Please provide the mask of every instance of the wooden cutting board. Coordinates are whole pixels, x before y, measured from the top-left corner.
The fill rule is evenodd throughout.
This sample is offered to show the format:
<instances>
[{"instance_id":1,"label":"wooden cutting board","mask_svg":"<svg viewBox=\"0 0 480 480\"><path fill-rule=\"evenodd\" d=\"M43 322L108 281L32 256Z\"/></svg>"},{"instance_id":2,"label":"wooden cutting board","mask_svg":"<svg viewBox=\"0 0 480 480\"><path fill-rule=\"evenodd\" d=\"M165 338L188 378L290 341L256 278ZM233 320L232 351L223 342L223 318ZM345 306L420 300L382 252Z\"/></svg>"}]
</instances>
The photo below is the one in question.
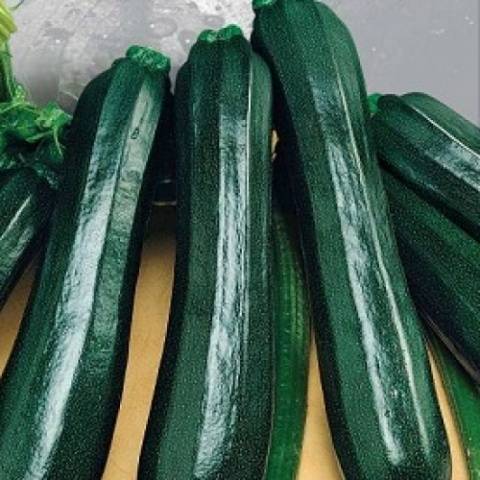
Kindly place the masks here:
<instances>
[{"instance_id":1,"label":"wooden cutting board","mask_svg":"<svg viewBox=\"0 0 480 480\"><path fill-rule=\"evenodd\" d=\"M129 358L124 394L108 464L103 480L134 480L143 435L151 402L167 324L173 275L175 245L174 230L175 217L173 208L156 208L151 220L143 254L140 276L137 289ZM312 347L308 405L308 414L299 480L340 480L341 476L334 453L325 414L316 357ZM13 344L27 299L35 269L32 265L22 278L0 315L0 369L4 367ZM434 365L434 372L438 394L449 436L453 460L453 480L467 480L468 476L464 457L441 382Z\"/></svg>"}]
</instances>

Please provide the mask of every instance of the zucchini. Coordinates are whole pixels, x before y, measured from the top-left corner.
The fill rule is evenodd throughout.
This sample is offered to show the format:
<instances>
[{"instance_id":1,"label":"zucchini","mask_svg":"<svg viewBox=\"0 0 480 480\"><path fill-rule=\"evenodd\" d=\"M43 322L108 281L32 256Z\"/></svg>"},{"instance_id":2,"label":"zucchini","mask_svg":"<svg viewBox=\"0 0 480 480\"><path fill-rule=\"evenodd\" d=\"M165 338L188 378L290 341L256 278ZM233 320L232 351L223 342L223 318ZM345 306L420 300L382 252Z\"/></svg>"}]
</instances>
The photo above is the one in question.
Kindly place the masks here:
<instances>
[{"instance_id":1,"label":"zucchini","mask_svg":"<svg viewBox=\"0 0 480 480\"><path fill-rule=\"evenodd\" d=\"M296 480L302 446L306 413L306 401L308 378L310 335L310 309L299 244L290 190L285 183L283 172L277 167L276 183L273 219L272 250L273 263L272 280L275 344L275 398L271 442L265 478L267 480Z\"/></svg>"},{"instance_id":2,"label":"zucchini","mask_svg":"<svg viewBox=\"0 0 480 480\"><path fill-rule=\"evenodd\" d=\"M47 224L54 206L54 192L47 182L30 169L21 169L4 173L0 177L0 204L1 208L0 223L0 308L2 307L17 279L30 260L35 247Z\"/></svg>"},{"instance_id":3,"label":"zucchini","mask_svg":"<svg viewBox=\"0 0 480 480\"><path fill-rule=\"evenodd\" d=\"M470 480L480 480L480 392L479 388L471 379L457 361L439 340L432 336L430 343L449 397L449 401L454 413L464 449L468 467Z\"/></svg>"},{"instance_id":4,"label":"zucchini","mask_svg":"<svg viewBox=\"0 0 480 480\"><path fill-rule=\"evenodd\" d=\"M139 467L139 479L226 479L260 479L265 469L271 426L273 375L273 337L269 293L269 273L271 118L271 80L267 67L253 52L238 27L231 26L218 31L204 31L192 49L187 63L180 71L177 79L175 99L177 158L177 255L172 308L164 352Z\"/></svg>"},{"instance_id":5,"label":"zucchini","mask_svg":"<svg viewBox=\"0 0 480 480\"><path fill-rule=\"evenodd\" d=\"M378 112L373 118L373 125L377 147L387 169L393 173L425 199L437 207L455 223L480 240L480 129L437 100L425 94L415 93L399 97L392 95L383 96L378 101Z\"/></svg>"},{"instance_id":6,"label":"zucchini","mask_svg":"<svg viewBox=\"0 0 480 480\"><path fill-rule=\"evenodd\" d=\"M432 377L420 324L409 296L389 218L387 203L369 129L369 109L364 81L354 43L346 27L327 6L308 0L256 0L256 15L252 40L255 48L267 59L273 73L276 96L276 123L281 141L287 144L289 151L289 166L299 218L327 411L335 448L346 479L356 480L387 479L449 479L451 470L447 440L434 390Z\"/></svg>"},{"instance_id":7,"label":"zucchini","mask_svg":"<svg viewBox=\"0 0 480 480\"><path fill-rule=\"evenodd\" d=\"M18 106L4 116L0 111L0 141L6 140L0 148L0 308L2 307L16 281L30 261L46 231L54 207L56 194L63 176L63 146L59 142L64 140L64 132L71 118L55 106L47 107L49 111L35 111L34 116L47 115L51 119L56 116L61 124L58 133L54 133L49 124L45 130L37 134L46 136L38 142L23 138L14 140L12 124L18 126L18 130L28 129L30 120L22 117L22 107ZM0 109L11 107L11 102L0 103ZM25 108L29 109L34 108L26 104Z\"/></svg>"},{"instance_id":8,"label":"zucchini","mask_svg":"<svg viewBox=\"0 0 480 480\"><path fill-rule=\"evenodd\" d=\"M168 60L159 53L139 47L132 47L125 58L116 62L112 68L89 84L79 101L66 154L69 164L52 221L51 233L43 260L14 349L0 383L0 477L8 479L96 479L101 477L108 452L121 396L127 357L131 315L145 222L153 196L156 165L160 158L150 155L156 128L169 92Z\"/></svg>"},{"instance_id":9,"label":"zucchini","mask_svg":"<svg viewBox=\"0 0 480 480\"><path fill-rule=\"evenodd\" d=\"M424 318L445 343L476 382L480 384L480 244L390 174L384 173L384 180L390 202L401 254L415 303Z\"/></svg>"}]
</instances>

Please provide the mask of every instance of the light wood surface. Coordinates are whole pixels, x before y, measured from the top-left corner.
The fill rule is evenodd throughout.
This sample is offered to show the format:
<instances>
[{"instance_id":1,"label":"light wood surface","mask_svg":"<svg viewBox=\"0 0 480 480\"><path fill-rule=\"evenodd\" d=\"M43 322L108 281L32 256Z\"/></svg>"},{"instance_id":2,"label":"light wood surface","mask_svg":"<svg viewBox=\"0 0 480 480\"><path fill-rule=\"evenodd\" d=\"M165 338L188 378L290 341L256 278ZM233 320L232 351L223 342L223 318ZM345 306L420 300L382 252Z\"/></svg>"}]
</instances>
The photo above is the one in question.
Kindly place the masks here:
<instances>
[{"instance_id":1,"label":"light wood surface","mask_svg":"<svg viewBox=\"0 0 480 480\"><path fill-rule=\"evenodd\" d=\"M140 276L137 288L128 366L122 403L108 464L103 480L134 480L141 444L150 406L165 334L171 293L175 249L174 228L174 211L170 208L155 208L144 248ZM308 405L308 414L299 480L337 480L341 479L333 449L325 414L316 357L312 347ZM32 264L22 278L0 315L0 368L4 367L13 344L30 289L35 268ZM453 460L453 480L468 480L466 466L459 440L438 374L435 367L434 372L439 397L449 436Z\"/></svg>"}]
</instances>

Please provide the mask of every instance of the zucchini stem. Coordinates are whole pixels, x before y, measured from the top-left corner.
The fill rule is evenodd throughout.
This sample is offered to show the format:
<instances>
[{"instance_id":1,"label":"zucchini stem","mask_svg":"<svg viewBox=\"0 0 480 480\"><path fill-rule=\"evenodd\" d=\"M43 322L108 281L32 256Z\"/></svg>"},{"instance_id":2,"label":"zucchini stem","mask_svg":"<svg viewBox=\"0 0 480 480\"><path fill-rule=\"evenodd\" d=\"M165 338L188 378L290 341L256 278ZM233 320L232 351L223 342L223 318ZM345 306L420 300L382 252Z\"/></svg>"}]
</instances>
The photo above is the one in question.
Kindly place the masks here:
<instances>
[{"instance_id":1,"label":"zucchini stem","mask_svg":"<svg viewBox=\"0 0 480 480\"><path fill-rule=\"evenodd\" d=\"M159 72L168 74L171 67L170 59L166 56L155 50L147 47L139 46L136 45L129 48L126 54L126 57L139 63L140 65L153 73Z\"/></svg>"},{"instance_id":2,"label":"zucchini stem","mask_svg":"<svg viewBox=\"0 0 480 480\"><path fill-rule=\"evenodd\" d=\"M218 41L228 41L234 38L239 37L243 37L243 30L237 25L233 24L225 27L217 31L211 30L206 30L201 33L198 37L199 41L203 41L209 43L214 43Z\"/></svg>"},{"instance_id":3,"label":"zucchini stem","mask_svg":"<svg viewBox=\"0 0 480 480\"><path fill-rule=\"evenodd\" d=\"M382 94L378 93L372 93L368 98L369 106L371 114L373 115L377 113L379 108L379 101L382 96Z\"/></svg>"}]
</instances>

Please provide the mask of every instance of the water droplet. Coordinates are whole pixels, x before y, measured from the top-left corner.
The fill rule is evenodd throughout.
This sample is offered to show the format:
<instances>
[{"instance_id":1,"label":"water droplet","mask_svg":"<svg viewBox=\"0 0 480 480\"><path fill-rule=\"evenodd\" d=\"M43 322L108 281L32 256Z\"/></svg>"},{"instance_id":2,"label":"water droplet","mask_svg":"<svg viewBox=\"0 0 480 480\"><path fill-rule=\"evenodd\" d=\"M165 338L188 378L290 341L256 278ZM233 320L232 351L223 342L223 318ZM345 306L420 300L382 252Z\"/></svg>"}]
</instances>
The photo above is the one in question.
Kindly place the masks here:
<instances>
[{"instance_id":1,"label":"water droplet","mask_svg":"<svg viewBox=\"0 0 480 480\"><path fill-rule=\"evenodd\" d=\"M475 23L475 21L468 15L466 15L465 18L466 22L470 25L474 25Z\"/></svg>"}]
</instances>

